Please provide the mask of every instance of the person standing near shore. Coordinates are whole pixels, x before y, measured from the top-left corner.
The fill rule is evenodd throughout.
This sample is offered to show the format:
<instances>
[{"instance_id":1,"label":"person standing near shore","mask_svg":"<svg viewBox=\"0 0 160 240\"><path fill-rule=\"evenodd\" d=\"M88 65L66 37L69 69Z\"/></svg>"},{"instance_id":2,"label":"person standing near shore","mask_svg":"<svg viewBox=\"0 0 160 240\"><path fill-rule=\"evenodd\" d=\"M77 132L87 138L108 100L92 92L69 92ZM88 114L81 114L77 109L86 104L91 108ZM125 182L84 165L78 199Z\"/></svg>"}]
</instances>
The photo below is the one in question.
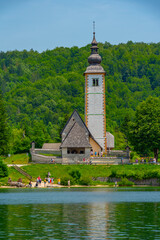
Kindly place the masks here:
<instances>
[{"instance_id":1,"label":"person standing near shore","mask_svg":"<svg viewBox=\"0 0 160 240\"><path fill-rule=\"evenodd\" d=\"M48 177L48 183L50 183L50 177Z\"/></svg>"},{"instance_id":2,"label":"person standing near shore","mask_svg":"<svg viewBox=\"0 0 160 240\"><path fill-rule=\"evenodd\" d=\"M38 176L37 178L36 182L36 186L38 186L39 180Z\"/></svg>"},{"instance_id":3,"label":"person standing near shore","mask_svg":"<svg viewBox=\"0 0 160 240\"><path fill-rule=\"evenodd\" d=\"M60 186L60 178L58 178L58 183Z\"/></svg>"},{"instance_id":4,"label":"person standing near shore","mask_svg":"<svg viewBox=\"0 0 160 240\"><path fill-rule=\"evenodd\" d=\"M46 177L44 180L44 187L46 187Z\"/></svg>"},{"instance_id":5,"label":"person standing near shore","mask_svg":"<svg viewBox=\"0 0 160 240\"><path fill-rule=\"evenodd\" d=\"M70 180L68 180L68 185L70 188Z\"/></svg>"}]
</instances>

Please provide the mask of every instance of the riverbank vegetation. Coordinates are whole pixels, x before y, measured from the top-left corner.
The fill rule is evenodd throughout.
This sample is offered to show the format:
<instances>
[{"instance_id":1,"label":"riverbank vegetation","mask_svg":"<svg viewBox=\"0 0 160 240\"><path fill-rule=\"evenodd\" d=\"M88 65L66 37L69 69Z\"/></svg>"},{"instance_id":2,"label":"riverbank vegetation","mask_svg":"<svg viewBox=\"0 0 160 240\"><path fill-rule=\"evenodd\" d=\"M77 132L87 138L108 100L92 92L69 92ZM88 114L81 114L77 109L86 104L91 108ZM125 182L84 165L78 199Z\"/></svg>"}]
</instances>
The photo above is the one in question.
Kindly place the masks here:
<instances>
[{"instance_id":1,"label":"riverbank vegetation","mask_svg":"<svg viewBox=\"0 0 160 240\"><path fill-rule=\"evenodd\" d=\"M30 147L30 143L34 140L36 143L36 147L41 147L44 142L60 142L60 132L73 110L76 108L84 120L84 78L83 73L88 65L87 59L90 54L90 45L80 48L76 47L68 48L57 48L40 53L31 49L30 51L10 51L0 53L0 85L7 114L8 130L7 148L9 153L21 153L27 151ZM116 149L124 149L126 145L125 133L121 127L123 120L127 114L133 119L137 105L149 96L160 97L160 43L155 44L135 43L130 41L126 44L112 45L107 42L99 44L99 52L102 57L102 65L106 73L106 96L107 130L114 134Z\"/></svg>"},{"instance_id":2,"label":"riverbank vegetation","mask_svg":"<svg viewBox=\"0 0 160 240\"><path fill-rule=\"evenodd\" d=\"M6 164L1 160L0 161L0 178L3 178L8 176L8 169Z\"/></svg>"},{"instance_id":3,"label":"riverbank vegetation","mask_svg":"<svg viewBox=\"0 0 160 240\"><path fill-rule=\"evenodd\" d=\"M160 179L160 169L158 165L145 164L137 165L70 165L38 164L28 164L30 165L20 167L25 171L33 177L32 181L36 181L36 180L39 175L43 181L47 176L49 171L51 175L55 179L55 183L57 183L57 179L60 178L63 184L66 185L69 179L71 182L71 184L92 185L100 185L98 184L104 185L108 184L113 185L113 183L109 180L115 178L120 179L122 183L124 182L128 183L128 179L142 180L145 179L157 178ZM23 183L27 183L30 181L25 177L18 172L12 167L8 167L8 177L2 178L0 180L0 185L6 185L9 177L14 181L16 181L20 178L22 178Z\"/></svg>"}]
</instances>

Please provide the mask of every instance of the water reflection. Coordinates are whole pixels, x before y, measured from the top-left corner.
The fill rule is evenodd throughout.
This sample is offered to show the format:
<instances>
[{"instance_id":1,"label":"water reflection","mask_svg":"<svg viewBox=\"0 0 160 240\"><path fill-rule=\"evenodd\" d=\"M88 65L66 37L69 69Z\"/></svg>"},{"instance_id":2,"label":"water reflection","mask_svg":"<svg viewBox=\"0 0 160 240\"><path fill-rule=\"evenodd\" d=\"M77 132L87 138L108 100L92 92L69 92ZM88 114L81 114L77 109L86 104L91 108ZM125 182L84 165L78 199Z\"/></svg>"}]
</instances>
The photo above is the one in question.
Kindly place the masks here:
<instances>
[{"instance_id":1,"label":"water reflection","mask_svg":"<svg viewBox=\"0 0 160 240\"><path fill-rule=\"evenodd\" d=\"M70 204L66 203L46 204L40 204L0 205L0 239L93 239L139 239L143 240L154 239L160 239L160 203L148 202L133 202L107 203L102 202L96 203L76 203Z\"/></svg>"}]
</instances>

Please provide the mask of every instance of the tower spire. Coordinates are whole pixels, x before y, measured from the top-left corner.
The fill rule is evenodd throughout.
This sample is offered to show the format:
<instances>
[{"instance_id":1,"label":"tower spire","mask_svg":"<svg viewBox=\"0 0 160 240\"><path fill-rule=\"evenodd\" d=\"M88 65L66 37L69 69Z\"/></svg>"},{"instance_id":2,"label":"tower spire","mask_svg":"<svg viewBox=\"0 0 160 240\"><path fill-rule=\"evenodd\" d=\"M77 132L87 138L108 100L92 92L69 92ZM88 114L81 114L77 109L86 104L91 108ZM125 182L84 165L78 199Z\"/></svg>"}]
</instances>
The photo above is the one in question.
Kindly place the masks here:
<instances>
[{"instance_id":1,"label":"tower spire","mask_svg":"<svg viewBox=\"0 0 160 240\"><path fill-rule=\"evenodd\" d=\"M89 65L86 70L85 73L92 72L105 73L104 69L103 68L100 64L102 60L100 54L99 56L98 49L99 49L97 45L98 45L98 42L96 41L95 34L95 21L93 21L93 41L92 39L90 50L91 48L91 53L89 57L88 56L88 61Z\"/></svg>"},{"instance_id":2,"label":"tower spire","mask_svg":"<svg viewBox=\"0 0 160 240\"><path fill-rule=\"evenodd\" d=\"M97 42L95 38L95 21L93 21L93 39L91 44L93 45L91 46L97 46L98 43ZM97 48L98 50L98 47Z\"/></svg>"},{"instance_id":3,"label":"tower spire","mask_svg":"<svg viewBox=\"0 0 160 240\"><path fill-rule=\"evenodd\" d=\"M95 21L93 21L93 33L95 33Z\"/></svg>"},{"instance_id":4,"label":"tower spire","mask_svg":"<svg viewBox=\"0 0 160 240\"><path fill-rule=\"evenodd\" d=\"M102 63L101 62L101 58L99 54L98 53L98 46L97 46L98 44L95 38L95 21L93 21L93 39L91 43L92 47L91 45L91 54L89 58L88 59L89 64L91 65L95 64L94 65Z\"/></svg>"},{"instance_id":5,"label":"tower spire","mask_svg":"<svg viewBox=\"0 0 160 240\"><path fill-rule=\"evenodd\" d=\"M93 21L93 35L95 35L95 21Z\"/></svg>"}]
</instances>

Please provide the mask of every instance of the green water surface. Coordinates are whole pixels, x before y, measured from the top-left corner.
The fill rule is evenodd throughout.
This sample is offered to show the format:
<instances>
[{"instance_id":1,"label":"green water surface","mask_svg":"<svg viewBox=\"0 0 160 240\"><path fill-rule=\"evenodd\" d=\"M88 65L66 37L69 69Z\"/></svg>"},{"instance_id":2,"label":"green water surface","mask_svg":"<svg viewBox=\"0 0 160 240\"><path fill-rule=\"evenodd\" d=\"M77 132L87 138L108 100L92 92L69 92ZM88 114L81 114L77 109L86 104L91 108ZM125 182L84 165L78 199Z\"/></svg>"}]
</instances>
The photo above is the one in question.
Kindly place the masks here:
<instances>
[{"instance_id":1,"label":"green water surface","mask_svg":"<svg viewBox=\"0 0 160 240\"><path fill-rule=\"evenodd\" d=\"M112 189L67 189L55 190L51 189L47 190L18 190L0 190L0 239L93 239L160 239L160 191L135 191L128 189L121 191L116 191Z\"/></svg>"}]
</instances>

